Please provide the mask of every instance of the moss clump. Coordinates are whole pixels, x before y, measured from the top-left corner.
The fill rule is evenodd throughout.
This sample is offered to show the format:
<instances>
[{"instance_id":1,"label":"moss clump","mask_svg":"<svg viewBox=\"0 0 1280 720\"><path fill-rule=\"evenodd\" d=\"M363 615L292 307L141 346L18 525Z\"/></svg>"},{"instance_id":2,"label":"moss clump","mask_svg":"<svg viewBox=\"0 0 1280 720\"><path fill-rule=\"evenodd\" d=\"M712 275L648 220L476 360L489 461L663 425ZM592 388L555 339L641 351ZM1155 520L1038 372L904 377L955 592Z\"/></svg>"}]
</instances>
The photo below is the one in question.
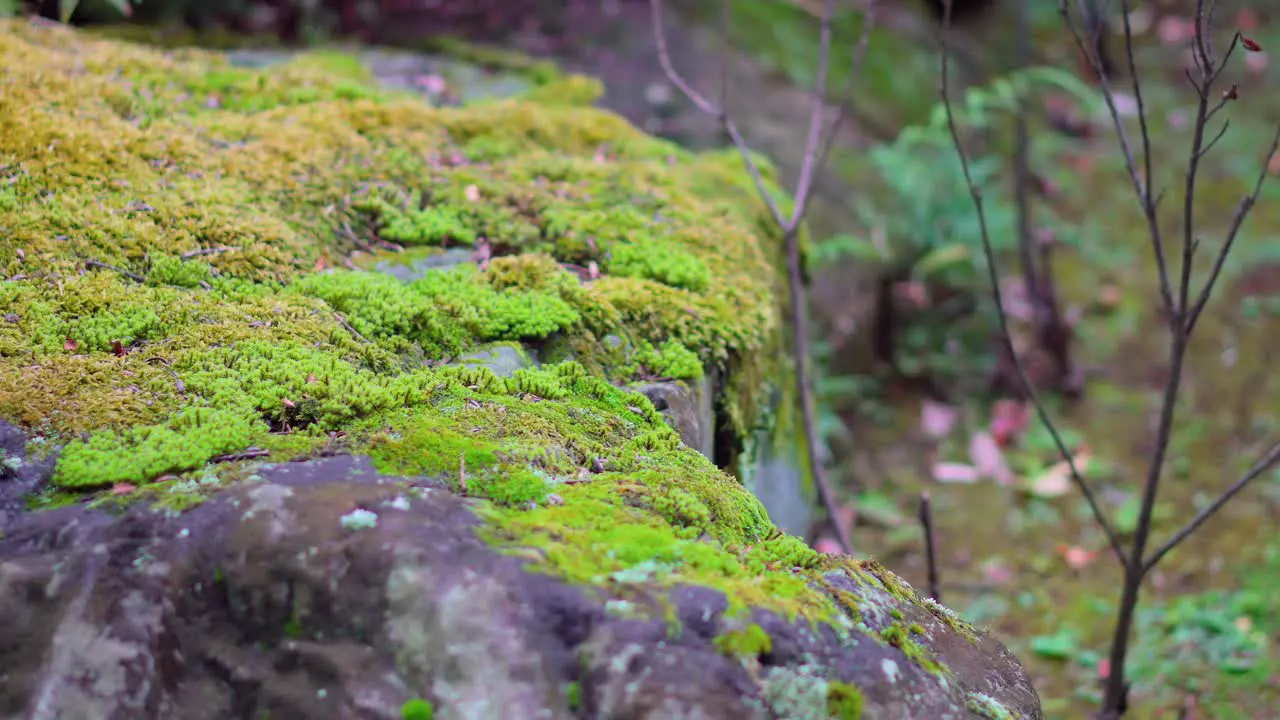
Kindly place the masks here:
<instances>
[{"instance_id":1,"label":"moss clump","mask_svg":"<svg viewBox=\"0 0 1280 720\"><path fill-rule=\"evenodd\" d=\"M733 478L684 445L646 398L618 387L605 337L621 337L637 348L636 373L691 379L714 367L728 379L727 430L743 438L770 422L760 401L775 380L780 327L780 238L739 158L731 152L697 156L635 130L619 117L559 99L495 101L441 109L374 86L358 72L333 73L334 56L261 70L234 67L215 54L190 49L168 52L7 19L0 32L0 237L0 415L62 452L54 477L61 488L81 490L122 482L144 485L133 495L179 509L253 472L241 462L209 463L254 446L274 462L336 450L368 454L383 472L432 478L477 498L483 538L505 552L537 556L534 568L582 585L607 587L641 577L656 589L694 583L725 592L732 620L754 606L821 623L848 613L817 588L823 572L841 568L871 583L870 575L849 561L824 560L797 539L779 535L759 502ZM407 244L473 247L486 261L404 282L358 269L358 259L396 248L388 234ZM481 366L447 364L481 342L562 343L580 359L500 376ZM564 89L597 90L591 81L564 79Z\"/></svg>"},{"instance_id":2,"label":"moss clump","mask_svg":"<svg viewBox=\"0 0 1280 720\"><path fill-rule=\"evenodd\" d=\"M983 693L969 692L966 698L966 708L979 716L988 720L1017 720L1017 716L1000 702Z\"/></svg>"},{"instance_id":3,"label":"moss clump","mask_svg":"<svg viewBox=\"0 0 1280 720\"><path fill-rule=\"evenodd\" d=\"M947 669L940 665L928 650L911 638L911 632L900 624L893 624L882 629L880 633L881 638L890 645L899 649L909 658L934 675L947 673Z\"/></svg>"},{"instance_id":4,"label":"moss clump","mask_svg":"<svg viewBox=\"0 0 1280 720\"><path fill-rule=\"evenodd\" d=\"M66 445L56 466L54 482L61 487L88 488L116 483L140 483L165 474L197 469L218 454L244 449L256 432L253 423L237 412L203 407L191 407L181 411L165 424L133 427L122 431L101 430L91 434L87 440L76 440Z\"/></svg>"},{"instance_id":5,"label":"moss clump","mask_svg":"<svg viewBox=\"0 0 1280 720\"><path fill-rule=\"evenodd\" d=\"M827 689L827 711L830 717L836 720L859 720L862 716L865 700L860 690L856 687L847 683L837 682L829 682Z\"/></svg>"},{"instance_id":6,"label":"moss clump","mask_svg":"<svg viewBox=\"0 0 1280 720\"><path fill-rule=\"evenodd\" d=\"M401 710L401 714L402 720L431 720L434 716L434 706L430 701L419 698L414 698L404 703Z\"/></svg>"},{"instance_id":7,"label":"moss clump","mask_svg":"<svg viewBox=\"0 0 1280 720\"><path fill-rule=\"evenodd\" d=\"M757 624L752 623L742 628L736 628L725 632L716 637L714 641L717 648L727 656L739 658L755 658L769 654L772 650L772 640L766 631Z\"/></svg>"}]
</instances>

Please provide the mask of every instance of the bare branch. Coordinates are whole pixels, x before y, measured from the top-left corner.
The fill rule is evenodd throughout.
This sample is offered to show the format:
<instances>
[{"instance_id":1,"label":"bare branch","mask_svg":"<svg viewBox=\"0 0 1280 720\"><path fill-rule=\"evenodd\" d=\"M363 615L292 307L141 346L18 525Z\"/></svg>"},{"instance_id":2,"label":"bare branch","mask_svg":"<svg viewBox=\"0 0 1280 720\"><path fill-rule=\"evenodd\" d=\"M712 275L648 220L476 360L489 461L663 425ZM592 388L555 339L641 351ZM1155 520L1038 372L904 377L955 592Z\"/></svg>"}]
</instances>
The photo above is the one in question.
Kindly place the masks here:
<instances>
[{"instance_id":1,"label":"bare branch","mask_svg":"<svg viewBox=\"0 0 1280 720\"><path fill-rule=\"evenodd\" d=\"M940 602L940 587L936 548L936 544L930 496L928 492L921 492L918 517L922 527L925 543L927 570L928 596L935 601Z\"/></svg>"},{"instance_id":2,"label":"bare branch","mask_svg":"<svg viewBox=\"0 0 1280 720\"><path fill-rule=\"evenodd\" d=\"M674 67L670 56L662 23L662 0L651 0L653 30L660 64L666 76L698 109L719 121L735 146L741 153L757 190L780 227L786 228L788 219L782 212L776 200L765 185L763 178L746 142L733 121L723 109L708 100L689 85Z\"/></svg>"},{"instance_id":3,"label":"bare branch","mask_svg":"<svg viewBox=\"0 0 1280 720\"><path fill-rule=\"evenodd\" d=\"M853 550L848 530L837 518L838 505L819 456L815 403L809 381L809 342L799 243L799 232L808 204L816 173L824 166L845 111L843 102L826 142L822 142L822 120L826 105L826 90L835 0L824 0L817 77L812 96L809 129L791 217L783 215L776 199L768 190L748 145L725 109L712 103L694 89L675 69L670 57L662 21L662 0L651 0L653 28L660 64L669 80L701 111L717 119L742 157L756 188L783 232L787 253L788 284L796 368L796 380L801 402L802 417L810 467L823 504L830 515L839 541L845 553ZM864 17L863 33L856 51L847 89L851 88L867 45L870 17L869 11Z\"/></svg>"},{"instance_id":4,"label":"bare branch","mask_svg":"<svg viewBox=\"0 0 1280 720\"><path fill-rule=\"evenodd\" d=\"M1280 464L1280 442L1277 442L1244 474L1235 481L1216 499L1209 505L1203 509L1190 521L1153 552L1143 563L1141 571L1144 576L1152 570L1167 553L1173 550L1242 490L1252 481Z\"/></svg>"},{"instance_id":5,"label":"bare branch","mask_svg":"<svg viewBox=\"0 0 1280 720\"><path fill-rule=\"evenodd\" d=\"M1128 562L1122 545L1089 485L1080 473L1073 457L1033 387L1013 343L1000 287L998 267L991 241L981 192L973 180L969 163L955 120L949 93L949 70L950 50L945 33L941 33L941 94L946 113L947 123L978 218L983 250L985 257L1002 340L1022 386L1039 419L1051 436L1059 453L1070 469L1072 479L1085 498L1097 523L1106 536L1109 544L1123 566ZM950 27L951 1L946 1L944 27Z\"/></svg>"},{"instance_id":6,"label":"bare branch","mask_svg":"<svg viewBox=\"0 0 1280 720\"><path fill-rule=\"evenodd\" d=\"M1127 62L1139 118L1143 158L1143 176L1139 175L1135 158L1125 127L1115 102L1115 95L1103 71L1101 61L1096 54L1087 48L1078 28L1070 19L1066 0L1060 0L1060 12L1065 23L1071 31L1081 53L1085 55L1098 78L1113 125L1117 132L1126 166L1147 222L1159 276L1160 292L1165 311L1171 316L1175 310L1171 285L1156 208L1149 185L1152 181L1152 159L1146 109L1134 58L1132 30L1129 16L1130 8L1128 0L1121 0ZM1081 12L1086 12L1083 0L1076 0Z\"/></svg>"},{"instance_id":7,"label":"bare branch","mask_svg":"<svg viewBox=\"0 0 1280 720\"><path fill-rule=\"evenodd\" d=\"M1269 171L1268 169L1280 148L1280 127L1278 127L1269 150L1265 158L1251 194L1241 200L1234 214L1222 248L1216 258L1210 275L1202 289L1194 306L1186 315L1185 332L1189 335L1193 330L1210 297L1244 221L1259 197Z\"/></svg>"},{"instance_id":8,"label":"bare branch","mask_svg":"<svg viewBox=\"0 0 1280 720\"><path fill-rule=\"evenodd\" d=\"M140 283L145 283L146 278L135 272L99 261L91 259L83 260L83 265L87 268L107 270L117 273L134 281Z\"/></svg>"},{"instance_id":9,"label":"bare branch","mask_svg":"<svg viewBox=\"0 0 1280 720\"><path fill-rule=\"evenodd\" d=\"M820 34L819 57L814 89L811 96L810 120L801 169L794 200L793 212L788 224L784 225L784 229L789 232L798 226L803 217L814 178L814 173L817 153L821 139L824 111L826 107L826 91L831 39L831 22L834 12L834 0L825 0Z\"/></svg>"}]
</instances>

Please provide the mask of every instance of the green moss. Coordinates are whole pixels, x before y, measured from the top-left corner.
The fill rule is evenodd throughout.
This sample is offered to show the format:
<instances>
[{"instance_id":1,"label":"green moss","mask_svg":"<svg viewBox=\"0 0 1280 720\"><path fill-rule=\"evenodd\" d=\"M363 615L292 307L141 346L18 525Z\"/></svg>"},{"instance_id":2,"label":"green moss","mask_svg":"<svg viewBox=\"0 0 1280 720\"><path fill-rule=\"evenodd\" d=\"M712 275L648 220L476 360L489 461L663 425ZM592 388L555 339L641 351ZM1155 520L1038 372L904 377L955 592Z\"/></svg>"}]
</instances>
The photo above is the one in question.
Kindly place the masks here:
<instances>
[{"instance_id":1,"label":"green moss","mask_svg":"<svg viewBox=\"0 0 1280 720\"><path fill-rule=\"evenodd\" d=\"M988 720L1015 720L1019 717L998 701L982 693L969 692L966 699L966 708L979 716Z\"/></svg>"},{"instance_id":2,"label":"green moss","mask_svg":"<svg viewBox=\"0 0 1280 720\"><path fill-rule=\"evenodd\" d=\"M63 450L54 475L58 487L79 490L126 482L142 486L116 502L152 501L179 511L222 487L253 478L252 467L219 456L261 447L273 462L336 448L369 455L382 472L432 478L478 499L482 537L504 552L535 558L530 567L582 585L612 589L641 577L656 589L694 583L724 592L733 619L752 606L823 624L855 610L816 589L822 573L840 568L873 583L853 561L823 559L797 539L778 534L758 500L701 454L687 448L645 397L610 384L628 373L691 379L717 368L729 382L721 412L740 439L774 420L761 408L780 375L781 237L734 153L696 155L641 133L616 115L555 100L500 100L447 110L378 87L334 57L312 58L265 70L238 68L203 50L160 51L23 22L0 21L0 91L10 101L0 108L0 415ZM412 283L349 268L375 248L394 248L390 235L407 244L475 246L488 263L432 272ZM478 344L493 341L561 344L580 359L499 376L482 366L444 364ZM636 353L621 367L608 337L624 338Z\"/></svg>"},{"instance_id":3,"label":"green moss","mask_svg":"<svg viewBox=\"0 0 1280 720\"><path fill-rule=\"evenodd\" d=\"M65 447L58 461L53 480L56 485L66 488L88 488L119 483L140 483L167 473L190 470L201 466L216 455L244 449L259 429L240 414L220 409L194 407L178 412L167 424L133 427L122 431L102 430L91 434L87 440L74 440Z\"/></svg>"},{"instance_id":4,"label":"green moss","mask_svg":"<svg viewBox=\"0 0 1280 720\"><path fill-rule=\"evenodd\" d=\"M730 657L741 658L756 658L770 653L772 649L772 640L766 631L757 624L751 623L742 628L737 628L724 632L715 638L714 643L721 652Z\"/></svg>"},{"instance_id":5,"label":"green moss","mask_svg":"<svg viewBox=\"0 0 1280 720\"><path fill-rule=\"evenodd\" d=\"M434 716L434 706L430 701L420 698L414 698L404 703L401 710L401 716L403 720L431 720Z\"/></svg>"},{"instance_id":6,"label":"green moss","mask_svg":"<svg viewBox=\"0 0 1280 720\"><path fill-rule=\"evenodd\" d=\"M933 656L928 650L911 638L911 633L900 624L893 624L882 629L880 633L881 638L890 645L899 649L909 658L931 673L937 675L949 672Z\"/></svg>"},{"instance_id":7,"label":"green moss","mask_svg":"<svg viewBox=\"0 0 1280 720\"><path fill-rule=\"evenodd\" d=\"M860 690L856 687L847 683L839 682L829 682L827 688L827 713L836 720L861 720L865 700Z\"/></svg>"},{"instance_id":8,"label":"green moss","mask_svg":"<svg viewBox=\"0 0 1280 720\"><path fill-rule=\"evenodd\" d=\"M582 697L582 690L581 685L578 681L573 681L565 684L565 694L567 705L571 711L576 711L581 707Z\"/></svg>"}]
</instances>

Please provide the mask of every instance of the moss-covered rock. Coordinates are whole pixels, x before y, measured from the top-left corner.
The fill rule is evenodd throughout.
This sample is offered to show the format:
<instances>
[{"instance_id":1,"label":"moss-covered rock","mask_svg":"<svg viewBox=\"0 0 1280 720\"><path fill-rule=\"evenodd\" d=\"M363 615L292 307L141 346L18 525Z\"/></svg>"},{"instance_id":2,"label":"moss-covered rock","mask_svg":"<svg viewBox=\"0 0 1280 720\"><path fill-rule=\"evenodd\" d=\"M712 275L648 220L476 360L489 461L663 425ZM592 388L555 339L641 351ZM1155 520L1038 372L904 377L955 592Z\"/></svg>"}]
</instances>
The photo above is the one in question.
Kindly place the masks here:
<instances>
[{"instance_id":1,"label":"moss-covered rock","mask_svg":"<svg viewBox=\"0 0 1280 720\"><path fill-rule=\"evenodd\" d=\"M91 39L60 28L4 21L0 35L0 405L7 472L47 481L31 512L0 527L0 595L5 617L27 618L0 631L5 715L39 706L103 717L169 716L207 691L211 713L350 716L394 717L415 698L431 702L436 717L568 717L571 694L579 717L694 717L800 708L793 717L966 717L973 692L1034 718L1040 710L1022 670L1000 645L917 595L881 567L822 556L774 527L757 498L689 446L634 383L721 377L716 435L733 455L775 420L766 401L782 377L778 237L735 155L693 155L557 94L444 109L305 59L265 70L236 67L217 55ZM515 363L494 362L500 347L515 348Z\"/></svg>"}]
</instances>

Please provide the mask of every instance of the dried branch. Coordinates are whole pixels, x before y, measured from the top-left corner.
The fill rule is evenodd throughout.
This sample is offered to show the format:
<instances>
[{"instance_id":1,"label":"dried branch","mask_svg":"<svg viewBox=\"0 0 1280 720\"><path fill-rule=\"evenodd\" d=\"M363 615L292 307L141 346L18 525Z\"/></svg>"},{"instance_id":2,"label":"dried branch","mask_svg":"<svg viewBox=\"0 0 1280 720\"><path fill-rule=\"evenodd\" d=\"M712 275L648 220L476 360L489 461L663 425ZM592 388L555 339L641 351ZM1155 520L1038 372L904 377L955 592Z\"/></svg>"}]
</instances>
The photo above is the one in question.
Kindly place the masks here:
<instances>
[{"instance_id":1,"label":"dried branch","mask_svg":"<svg viewBox=\"0 0 1280 720\"><path fill-rule=\"evenodd\" d=\"M95 260L89 259L83 261L84 266L88 268L108 270L119 274L132 280L139 283L145 283L145 277L137 273L119 267Z\"/></svg>"},{"instance_id":2,"label":"dried branch","mask_svg":"<svg viewBox=\"0 0 1280 720\"><path fill-rule=\"evenodd\" d=\"M1216 258L1211 272L1196 301L1187 315L1185 333L1190 335L1210 297L1244 221L1256 203L1266 179L1269 167L1280 149L1280 127L1278 127L1267 155L1263 161L1261 170L1257 178L1252 193L1240 201L1235 211L1223 245Z\"/></svg>"},{"instance_id":3,"label":"dried branch","mask_svg":"<svg viewBox=\"0 0 1280 720\"><path fill-rule=\"evenodd\" d=\"M1166 554L1174 549L1251 482L1280 464L1280 442L1277 442L1244 474L1236 480L1216 499L1148 556L1140 570L1145 577Z\"/></svg>"},{"instance_id":4,"label":"dried branch","mask_svg":"<svg viewBox=\"0 0 1280 720\"><path fill-rule=\"evenodd\" d=\"M1024 366L1016 351L1010 330L1000 287L998 267L990 237L982 195L972 176L970 166L956 123L950 98L949 75L950 50L945 32L940 34L941 50L941 94L946 113L947 123L978 218L981 239L1003 344L1027 397L1069 468L1072 480L1082 493L1096 521L1106 536L1109 544L1121 563L1127 564L1127 558L1118 536L1107 519L1094 493L1079 471L1072 453L1066 445L1029 379ZM951 0L944 0L946 5L944 28L950 27Z\"/></svg>"},{"instance_id":5,"label":"dried branch","mask_svg":"<svg viewBox=\"0 0 1280 720\"><path fill-rule=\"evenodd\" d=\"M659 62L668 79L702 112L718 120L743 159L756 189L783 233L787 257L788 282L798 393L800 397L808 460L822 503L833 520L838 540L846 553L852 550L848 529L836 520L838 504L820 459L815 403L810 385L808 363L810 355L807 318L799 244L799 232L807 210L816 175L824 165L845 112L845 102L841 102L826 142L822 140L823 115L827 106L826 91L835 1L824 0L821 22L817 76L812 94L809 128L791 215L784 215L777 200L769 190L747 143L723 105L715 104L692 87L675 68L671 59L663 26L661 0L651 0L652 21ZM862 33L854 57L846 90L850 90L868 42L871 14L864 15ZM727 24L727 9L723 18Z\"/></svg>"},{"instance_id":6,"label":"dried branch","mask_svg":"<svg viewBox=\"0 0 1280 720\"><path fill-rule=\"evenodd\" d=\"M1129 0L1121 0L1127 64L1137 107L1143 156L1143 172L1140 176L1125 126L1115 103L1115 96L1105 75L1101 59L1087 47L1078 27L1070 20L1066 0L1060 0L1060 12L1064 22L1070 29L1080 52L1086 57L1098 78L1113 126L1117 132L1125 163L1147 223L1158 271L1161 299L1164 311L1171 316L1174 310L1173 295L1161 231L1157 216L1159 199L1152 196L1148 185L1152 176L1152 159L1146 109L1133 50ZM1089 12L1084 6L1085 0L1076 0L1081 13Z\"/></svg>"},{"instance_id":7,"label":"dried branch","mask_svg":"<svg viewBox=\"0 0 1280 720\"><path fill-rule=\"evenodd\" d=\"M936 602L940 602L940 586L936 550L936 544L930 494L923 491L920 495L920 500L918 517L922 527L925 543L927 570L928 596Z\"/></svg>"},{"instance_id":8,"label":"dried branch","mask_svg":"<svg viewBox=\"0 0 1280 720\"><path fill-rule=\"evenodd\" d=\"M1191 334L1208 301L1245 219L1259 197L1268 165L1280 146L1279 128L1251 193L1240 201L1210 275L1193 304L1191 297L1191 277L1199 241L1196 235L1194 200L1200 162L1226 131L1227 125L1206 142L1206 130L1209 120L1239 95L1235 85L1215 103L1211 103L1212 88L1242 37L1237 32L1221 63L1215 66L1210 32L1216 3L1197 0L1193 54L1199 78L1186 74L1190 85L1196 90L1198 104L1185 180L1182 219L1182 255L1177 298L1172 298L1171 283L1164 258L1161 232L1148 184L1152 180L1150 140L1140 82L1135 66L1128 0L1122 0L1125 22L1126 54L1138 103L1145 167L1145 183L1138 178L1124 127L1116 110L1112 89L1103 81L1102 88L1139 200L1148 219L1151 241L1156 254L1162 298L1170 323L1169 378L1165 386L1154 448L1143 486L1142 500L1127 562L1124 567L1124 582L1109 660L1112 670L1107 679L1100 718L1118 718L1127 706L1128 685L1123 670L1142 582L1155 565L1254 479L1280 462L1280 443L1273 447L1246 473L1149 556L1144 558L1166 455L1170 445L1176 407L1179 399L1184 364ZM1079 31L1067 19L1068 23L1080 44ZM1067 17L1063 0L1063 17Z\"/></svg>"}]
</instances>

